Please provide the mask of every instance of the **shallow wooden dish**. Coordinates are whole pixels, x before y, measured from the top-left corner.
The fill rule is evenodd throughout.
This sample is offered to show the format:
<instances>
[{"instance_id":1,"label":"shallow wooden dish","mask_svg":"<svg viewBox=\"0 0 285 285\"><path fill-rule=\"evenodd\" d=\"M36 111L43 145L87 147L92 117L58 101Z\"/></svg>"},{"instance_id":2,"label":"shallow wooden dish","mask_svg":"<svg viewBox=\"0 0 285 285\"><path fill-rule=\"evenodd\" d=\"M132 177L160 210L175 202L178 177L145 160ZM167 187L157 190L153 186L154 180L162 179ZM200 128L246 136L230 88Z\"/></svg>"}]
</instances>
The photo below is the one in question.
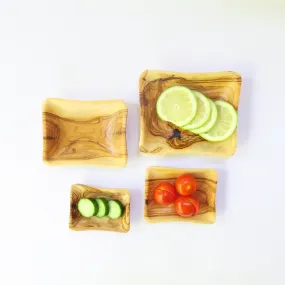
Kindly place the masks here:
<instances>
[{"instance_id":1,"label":"shallow wooden dish","mask_svg":"<svg viewBox=\"0 0 285 285\"><path fill-rule=\"evenodd\" d=\"M215 222L216 218L216 196L217 174L214 169L184 169L174 168L154 167L150 167L146 169L145 186L145 199L144 214L145 220L151 223L164 222L170 222L174 221L179 222L192 222L206 224L211 224ZM199 199L200 205L200 211L196 216L184 218L176 214L173 204L166 206L157 204L153 198L153 191L158 184L162 182L169 182L174 184L176 177L186 173L192 174L197 179L198 185L197 192L192 195Z\"/></svg>"},{"instance_id":2,"label":"shallow wooden dish","mask_svg":"<svg viewBox=\"0 0 285 285\"><path fill-rule=\"evenodd\" d=\"M100 230L120 232L125 233L129 231L130 227L130 195L129 190L125 189L110 189L96 188L84 185L79 184L75 184L71 186L70 203L70 207L69 228L76 231L93 230ZM107 217L99 218L95 217L87 218L82 217L79 212L77 208L78 201L82 198L97 198L99 197L103 197L107 199L117 200L121 202L125 208L123 216L121 218L113 220Z\"/></svg>"},{"instance_id":3,"label":"shallow wooden dish","mask_svg":"<svg viewBox=\"0 0 285 285\"><path fill-rule=\"evenodd\" d=\"M126 127L127 112L127 107L124 101L120 100L92 101L78 101L59 99L46 99L43 103L42 111L43 131L43 161L49 165L93 165L113 167L124 167L127 162Z\"/></svg>"},{"instance_id":4,"label":"shallow wooden dish","mask_svg":"<svg viewBox=\"0 0 285 285\"><path fill-rule=\"evenodd\" d=\"M196 73L183 73L163 71L147 70L141 74L139 81L140 111L140 139L139 146L140 152L147 154L163 155L174 154L198 154L214 156L221 156L226 157L235 154L237 143L237 136L236 132L227 140L223 142L207 142L198 135L191 133L193 132L183 130L174 124L160 120L157 115L156 110L156 103L159 96L165 89L175 85L181 85L200 92L209 98L216 100L221 99L230 103L238 110L241 82L241 76L234 72Z\"/></svg>"}]
</instances>

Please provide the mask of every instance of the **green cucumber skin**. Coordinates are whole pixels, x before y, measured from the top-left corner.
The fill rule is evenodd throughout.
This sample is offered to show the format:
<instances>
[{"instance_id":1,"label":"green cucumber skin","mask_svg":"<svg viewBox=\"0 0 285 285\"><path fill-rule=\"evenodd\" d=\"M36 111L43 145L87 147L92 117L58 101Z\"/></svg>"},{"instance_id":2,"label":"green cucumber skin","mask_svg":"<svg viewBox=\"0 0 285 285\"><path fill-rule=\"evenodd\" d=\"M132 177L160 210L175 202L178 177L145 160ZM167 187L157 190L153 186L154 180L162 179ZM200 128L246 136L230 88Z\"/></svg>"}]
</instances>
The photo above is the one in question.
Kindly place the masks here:
<instances>
[{"instance_id":1,"label":"green cucumber skin","mask_svg":"<svg viewBox=\"0 0 285 285\"><path fill-rule=\"evenodd\" d=\"M98 205L98 211L96 215L99 219L100 218L107 216L109 213L109 207L108 200L104 198L97 198L96 201ZM102 215L101 216L99 212L100 208L99 204L100 205L98 202L98 201L99 200L104 204L106 212L105 210L105 213Z\"/></svg>"},{"instance_id":2,"label":"green cucumber skin","mask_svg":"<svg viewBox=\"0 0 285 285\"><path fill-rule=\"evenodd\" d=\"M95 211L93 216L96 216L97 212L98 214L99 207L95 199L88 199L91 200L94 205L95 209Z\"/></svg>"},{"instance_id":3,"label":"green cucumber skin","mask_svg":"<svg viewBox=\"0 0 285 285\"><path fill-rule=\"evenodd\" d=\"M91 202L92 202L94 206L94 210L95 210L93 215L94 217L97 213L99 209L98 205L95 199L88 198L84 198L82 199L87 199ZM78 208L78 210L82 217L86 218L88 217L83 216L79 210ZM79 202L81 200L80 198Z\"/></svg>"},{"instance_id":4,"label":"green cucumber skin","mask_svg":"<svg viewBox=\"0 0 285 285\"><path fill-rule=\"evenodd\" d=\"M110 208L111 208L109 204L109 212L108 216L109 218L114 220L119 218L123 216L124 212L124 207L120 201L116 200L110 200L109 202L113 201L117 203L117 204L120 208L121 209L121 213L120 216L116 217L117 218L110 217L110 211L111 213Z\"/></svg>"}]
</instances>

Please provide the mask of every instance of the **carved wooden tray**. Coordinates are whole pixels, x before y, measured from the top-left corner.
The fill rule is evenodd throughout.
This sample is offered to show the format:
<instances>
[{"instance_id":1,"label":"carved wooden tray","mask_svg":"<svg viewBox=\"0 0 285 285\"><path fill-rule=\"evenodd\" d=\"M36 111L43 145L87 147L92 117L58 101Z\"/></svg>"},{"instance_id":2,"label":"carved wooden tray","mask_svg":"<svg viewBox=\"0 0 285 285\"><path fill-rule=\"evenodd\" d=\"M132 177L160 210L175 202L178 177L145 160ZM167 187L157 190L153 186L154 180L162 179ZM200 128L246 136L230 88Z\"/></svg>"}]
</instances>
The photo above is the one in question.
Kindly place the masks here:
<instances>
[{"instance_id":1,"label":"carved wooden tray","mask_svg":"<svg viewBox=\"0 0 285 285\"><path fill-rule=\"evenodd\" d=\"M93 230L98 230L113 231L125 233L129 231L130 227L130 195L129 190L125 189L112 189L94 188L89 186L78 184L74 184L71 189L70 204L70 209L69 228L76 231ZM125 208L124 213L122 217L114 220L107 217L99 218L95 217L87 218L82 217L79 212L77 208L78 201L82 198L94 198L103 197L109 199L117 200L121 202Z\"/></svg>"},{"instance_id":2,"label":"carved wooden tray","mask_svg":"<svg viewBox=\"0 0 285 285\"><path fill-rule=\"evenodd\" d=\"M140 152L147 154L165 155L170 154L197 154L226 157L235 154L237 143L237 136L236 132L227 140L223 142L207 142L198 135L191 133L193 132L183 130L174 124L160 120L157 115L156 110L156 103L159 96L165 89L175 85L181 85L200 92L209 98L216 100L221 99L230 103L238 110L241 82L241 76L234 72L196 73L182 73L150 70L146 70L141 75L139 81L140 108L141 112L140 121L140 139L139 146Z\"/></svg>"},{"instance_id":3,"label":"carved wooden tray","mask_svg":"<svg viewBox=\"0 0 285 285\"><path fill-rule=\"evenodd\" d=\"M127 162L126 127L127 109L125 102L121 100L97 101L78 101L59 99L46 99L43 104L43 112L42 116L43 122L43 158L44 162L50 165L95 165L113 167L124 167Z\"/></svg>"},{"instance_id":4,"label":"carved wooden tray","mask_svg":"<svg viewBox=\"0 0 285 285\"><path fill-rule=\"evenodd\" d=\"M192 222L206 224L214 223L216 219L216 196L217 174L214 169L184 169L174 168L154 167L150 167L146 169L145 186L145 199L144 214L145 220L151 223L180 221L185 222ZM156 186L163 181L172 183L174 184L176 177L186 173L192 174L197 179L198 185L197 191L193 195L200 201L200 211L196 216L190 217L182 217L176 214L174 204L166 206L157 204L153 198L153 191Z\"/></svg>"}]
</instances>

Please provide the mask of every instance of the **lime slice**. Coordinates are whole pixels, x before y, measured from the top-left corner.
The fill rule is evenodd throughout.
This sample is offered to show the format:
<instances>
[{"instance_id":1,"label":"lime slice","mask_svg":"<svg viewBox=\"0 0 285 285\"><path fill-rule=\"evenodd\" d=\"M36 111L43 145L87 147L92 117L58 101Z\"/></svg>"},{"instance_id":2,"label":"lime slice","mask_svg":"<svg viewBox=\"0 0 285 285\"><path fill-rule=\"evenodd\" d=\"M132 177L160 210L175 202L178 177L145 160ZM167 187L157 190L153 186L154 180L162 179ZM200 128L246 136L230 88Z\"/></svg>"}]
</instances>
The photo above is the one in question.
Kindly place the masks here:
<instances>
[{"instance_id":1,"label":"lime slice","mask_svg":"<svg viewBox=\"0 0 285 285\"><path fill-rule=\"evenodd\" d=\"M209 118L211 113L211 107L210 102L206 96L205 96L201 93L197 91L193 91L194 94L197 100L198 105L197 112L197 113L193 120L188 124L184 126L183 125L183 129L188 130L194 129L203 126Z\"/></svg>"},{"instance_id":2,"label":"lime slice","mask_svg":"<svg viewBox=\"0 0 285 285\"><path fill-rule=\"evenodd\" d=\"M214 103L216 104L218 111L218 117L216 122L214 126L208 132L202 133L199 135L202 137L206 140L215 142L222 141L223 141L229 138L234 132L237 126L238 118L237 112L234 107L230 104L224 101L219 100Z\"/></svg>"},{"instance_id":3,"label":"lime slice","mask_svg":"<svg viewBox=\"0 0 285 285\"><path fill-rule=\"evenodd\" d=\"M200 127L200 128L193 129L190 131L196 134L199 134L207 132L214 126L217 120L218 116L218 111L216 106L214 102L210 99L207 99L210 101L211 109L211 113L210 117L205 124Z\"/></svg>"},{"instance_id":4,"label":"lime slice","mask_svg":"<svg viewBox=\"0 0 285 285\"><path fill-rule=\"evenodd\" d=\"M171 122L178 126L182 126L189 123L195 116L197 111L197 101L195 96L193 92L189 89L185 87L181 86L174 86L169 88L162 92L157 101L156 107L157 113L161 120L163 120Z\"/></svg>"}]
</instances>

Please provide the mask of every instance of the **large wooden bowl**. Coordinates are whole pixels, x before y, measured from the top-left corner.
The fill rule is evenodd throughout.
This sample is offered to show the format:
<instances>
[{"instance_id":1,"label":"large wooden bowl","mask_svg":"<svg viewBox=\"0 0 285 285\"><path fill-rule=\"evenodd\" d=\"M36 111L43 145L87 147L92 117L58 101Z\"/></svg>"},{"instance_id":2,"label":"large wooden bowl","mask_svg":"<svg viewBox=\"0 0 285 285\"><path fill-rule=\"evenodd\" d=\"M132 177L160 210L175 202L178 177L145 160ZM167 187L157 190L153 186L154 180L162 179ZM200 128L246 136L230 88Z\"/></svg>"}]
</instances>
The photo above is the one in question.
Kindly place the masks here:
<instances>
[{"instance_id":1,"label":"large wooden bowl","mask_svg":"<svg viewBox=\"0 0 285 285\"><path fill-rule=\"evenodd\" d=\"M216 197L217 175L216 171L213 169L184 169L174 168L154 167L150 167L146 170L145 185L145 201L144 214L145 220L151 223L164 222L192 222L206 224L214 223L216 219ZM162 182L168 182L174 184L176 178L185 173L188 173L192 175L197 179L198 185L197 191L193 195L200 201L200 211L196 216L190 217L180 217L176 212L173 204L167 206L158 204L154 201L153 194L155 187Z\"/></svg>"},{"instance_id":2,"label":"large wooden bowl","mask_svg":"<svg viewBox=\"0 0 285 285\"><path fill-rule=\"evenodd\" d=\"M183 130L179 127L171 123L159 119L156 112L156 103L159 96L164 90L172 86L179 85L184 86L202 93L209 98L215 100L221 99L230 103L238 110L241 82L241 76L234 72L196 73L184 73L150 70L146 70L141 75L139 81L140 111L140 139L139 146L140 152L151 155L186 154L196 154L227 157L235 154L237 143L237 136L236 131L228 140L221 142L207 142L198 135L191 133L193 132Z\"/></svg>"},{"instance_id":3,"label":"large wooden bowl","mask_svg":"<svg viewBox=\"0 0 285 285\"><path fill-rule=\"evenodd\" d=\"M84 185L79 184L75 184L71 186L70 201L70 207L69 228L76 231L93 230L100 230L120 232L125 233L129 231L130 227L130 195L129 190L125 189L110 189L96 188ZM118 219L111 219L107 217L100 218L96 217L86 218L82 217L78 210L77 206L78 202L81 198L98 198L101 197L111 200L117 200L121 202L124 207L124 212L123 216Z\"/></svg>"},{"instance_id":4,"label":"large wooden bowl","mask_svg":"<svg viewBox=\"0 0 285 285\"><path fill-rule=\"evenodd\" d=\"M120 100L92 101L78 101L58 99L46 99L43 104L43 111L42 115L43 125L43 161L49 165L94 165L110 167L124 167L127 162L127 155L126 132L127 107L124 101Z\"/></svg>"}]
</instances>

